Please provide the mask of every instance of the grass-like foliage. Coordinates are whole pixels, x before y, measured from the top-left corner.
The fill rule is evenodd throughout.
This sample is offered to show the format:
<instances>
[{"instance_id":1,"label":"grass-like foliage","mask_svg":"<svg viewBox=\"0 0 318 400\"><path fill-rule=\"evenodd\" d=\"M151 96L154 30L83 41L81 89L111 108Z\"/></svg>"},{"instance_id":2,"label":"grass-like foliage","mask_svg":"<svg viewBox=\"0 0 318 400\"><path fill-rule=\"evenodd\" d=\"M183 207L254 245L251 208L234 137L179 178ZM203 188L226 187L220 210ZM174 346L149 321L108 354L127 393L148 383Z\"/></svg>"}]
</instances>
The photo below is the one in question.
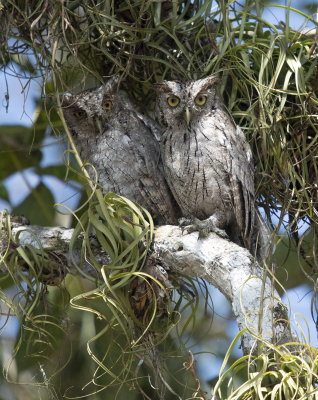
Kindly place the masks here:
<instances>
[{"instance_id":1,"label":"grass-like foliage","mask_svg":"<svg viewBox=\"0 0 318 400\"><path fill-rule=\"evenodd\" d=\"M184 294L173 296L172 285L167 286L161 279L153 274L152 264L156 267L155 258L148 257L153 238L153 220L148 212L126 198L110 193L104 196L96 187L85 204L81 206L86 210L79 215L73 213L77 221L69 248L72 261L85 285L74 289L74 285L81 278L63 274L65 244L59 249L44 249L36 235L29 230L38 246L18 246L19 234L12 236L10 217L7 213L1 213L2 257L0 262L2 274L6 271L1 280L0 300L2 305L8 308L7 318L0 330L4 330L6 323L15 316L20 328L12 355L3 369L6 379L13 383L10 372L17 361L19 367L34 369L35 375L31 382L25 382L36 388L45 389L54 398L59 398L55 391L55 382L75 357L72 348L77 338L70 338L72 331L67 321L74 318L68 304L75 310L88 315L89 323L93 328L86 339L86 347L91 367L77 387L65 386L65 398L77 398L80 389L82 397L89 397L107 389L123 397L126 390L142 392L149 399L153 392L163 396L167 390L171 395L177 392L186 393L194 390L195 385L190 374L182 364L189 359L184 347L183 336L193 330L198 309L198 291L191 280L178 278L186 290ZM13 298L5 292L5 287L14 286L16 294ZM171 361L178 370L170 377ZM190 378L190 383L183 378L187 373ZM197 287L204 291L204 283ZM182 324L177 326L183 314ZM28 358L28 363L24 362L23 357ZM159 345L163 351L159 352Z\"/></svg>"},{"instance_id":2,"label":"grass-like foliage","mask_svg":"<svg viewBox=\"0 0 318 400\"><path fill-rule=\"evenodd\" d=\"M226 369L229 354L233 344L239 339L240 333L235 339L226 356L222 366L220 376L214 388L212 400L236 400L240 399L249 400L254 400L313 399L317 399L318 371L317 367L318 359L316 349L305 343L289 343L282 346L273 346L264 342L264 347L262 348L258 357L245 356L235 361L230 367ZM242 383L242 376L245 381Z\"/></svg>"},{"instance_id":3,"label":"grass-like foliage","mask_svg":"<svg viewBox=\"0 0 318 400\"><path fill-rule=\"evenodd\" d=\"M20 77L38 80L41 84L49 118L58 119L52 108L52 97L58 103L60 93L99 85L115 74L120 74L122 88L138 101L144 112L152 113L155 98L151 84L166 79L197 79L218 73L221 78L219 91L228 110L247 135L254 154L257 203L263 207L276 234L283 227L288 229L297 242L299 265L306 276L314 282L317 271L318 170L317 165L318 142L317 97L318 83L316 37L301 27L294 29L290 23L293 15L298 13L316 29L318 25L310 16L286 6L278 6L286 11L286 21L276 24L263 18L263 9L260 1L194 0L157 1L149 0L96 1L0 0L0 68L6 73L14 73ZM142 350L149 350L156 334L162 337L169 332L184 305L181 300L167 304L165 311L171 317L164 327L156 325L159 306L155 301L142 325L127 298L133 279L143 280L154 299L156 290L167 290L142 271L153 235L151 215L126 199L110 194L104 198L99 190L93 187L88 201L76 218L77 224L70 251L80 250L83 260L90 263L97 274L93 277L85 275L79 264L79 272L94 285L87 290L78 290L71 300L73 308L88 311L87 315L96 316L104 323L87 340L88 352L98 369L92 369L91 394L115 384L120 388L129 381L132 388L136 381L130 374L134 366L137 375L140 368L135 355L146 362ZM47 317L47 308L40 303L44 293L43 284L49 283L51 258L43 251L30 248L17 248L8 246L4 258L11 273L11 282L17 284L19 293L15 303L2 291L2 299L18 318L28 337L27 341L20 339L17 350L25 343L39 345L33 353L40 357L50 344L50 326L56 333L56 341L64 330L58 322ZM316 360L311 349L305 347L295 354L286 350L273 348L273 355L263 355L249 364L245 384L224 394L221 390L223 375L216 387L215 396L228 399L289 398L302 398L317 386ZM110 257L110 263L105 265L95 258L91 240L93 235ZM309 227L300 239L298 233L298 223L305 220ZM173 391L165 380L158 377L165 389L172 398ZM84 231L80 249L74 237ZM231 371L247 366L238 361ZM105 337L114 347L102 347ZM157 355L151 354L150 363L158 363ZM25 271L17 270L22 258ZM190 302L193 317L197 308ZM44 136L46 119L40 129ZM175 349L173 344L168 349L171 355ZM5 100L10 103L10 90ZM62 122L52 127L57 131ZM132 352L129 343L136 345ZM24 88L27 93L28 79ZM182 376L178 384L182 387Z\"/></svg>"}]
</instances>

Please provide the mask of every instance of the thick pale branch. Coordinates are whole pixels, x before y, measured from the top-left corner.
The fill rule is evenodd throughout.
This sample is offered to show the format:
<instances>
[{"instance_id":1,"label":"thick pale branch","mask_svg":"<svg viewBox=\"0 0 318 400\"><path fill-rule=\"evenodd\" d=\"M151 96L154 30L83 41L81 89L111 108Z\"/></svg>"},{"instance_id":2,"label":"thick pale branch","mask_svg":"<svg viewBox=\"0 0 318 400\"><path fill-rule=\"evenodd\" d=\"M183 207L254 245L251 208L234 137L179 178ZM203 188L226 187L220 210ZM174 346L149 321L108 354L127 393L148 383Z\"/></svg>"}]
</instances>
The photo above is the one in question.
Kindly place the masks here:
<instances>
[{"instance_id":1,"label":"thick pale branch","mask_svg":"<svg viewBox=\"0 0 318 400\"><path fill-rule=\"evenodd\" d=\"M254 334L260 336L272 343L293 341L288 328L286 308L283 304L278 293L273 288L269 277L264 276L264 271L247 250L215 234L211 234L208 238L198 240L198 233L194 232L183 236L180 227L170 226L161 226L156 229L155 249L162 261L164 267L195 277L202 277L220 290L230 302L240 330L247 328ZM250 333L243 335L242 344L243 352L248 353L255 344L255 338Z\"/></svg>"},{"instance_id":2,"label":"thick pale branch","mask_svg":"<svg viewBox=\"0 0 318 400\"><path fill-rule=\"evenodd\" d=\"M247 250L215 234L203 239L198 239L198 233L183 234L180 227L166 225L156 228L154 244L154 249L161 264L167 269L195 277L202 277L221 291L230 302L240 330L248 328L242 339L242 347L245 354L253 350L256 342L254 334L260 336L272 343L284 343L292 340L288 328L286 307L282 304L279 294L272 288L271 278L264 276L264 271ZM50 248L63 255L68 264L66 270L72 273L77 271L72 263L68 248L73 233L72 229L31 226L18 226L12 228L13 238L18 234L18 244L39 246L33 235L34 233L44 248ZM109 259L103 250L96 245L94 251L102 263L108 263ZM94 274L93 268L86 262L84 268L86 273ZM79 261L80 254L74 255Z\"/></svg>"}]
</instances>

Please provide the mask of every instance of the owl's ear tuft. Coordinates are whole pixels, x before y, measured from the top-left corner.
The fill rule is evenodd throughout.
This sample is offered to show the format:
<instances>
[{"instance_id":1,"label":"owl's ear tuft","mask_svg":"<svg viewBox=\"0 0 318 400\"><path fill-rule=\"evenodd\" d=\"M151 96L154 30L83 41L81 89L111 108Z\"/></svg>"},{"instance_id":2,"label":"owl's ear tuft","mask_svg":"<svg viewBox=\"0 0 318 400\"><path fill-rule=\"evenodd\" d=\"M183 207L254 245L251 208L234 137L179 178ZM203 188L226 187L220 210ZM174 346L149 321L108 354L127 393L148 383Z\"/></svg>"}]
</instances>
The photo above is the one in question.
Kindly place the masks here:
<instances>
[{"instance_id":1,"label":"owl's ear tuft","mask_svg":"<svg viewBox=\"0 0 318 400\"><path fill-rule=\"evenodd\" d=\"M174 82L168 81L161 81L163 82L153 84L153 87L155 91L157 94L166 93L170 93L172 92L171 83L175 83Z\"/></svg>"},{"instance_id":2,"label":"owl's ear tuft","mask_svg":"<svg viewBox=\"0 0 318 400\"><path fill-rule=\"evenodd\" d=\"M62 107L67 107L73 104L75 100L73 95L72 94L67 92L59 95L60 103Z\"/></svg>"},{"instance_id":3,"label":"owl's ear tuft","mask_svg":"<svg viewBox=\"0 0 318 400\"><path fill-rule=\"evenodd\" d=\"M201 84L202 86L205 90L209 89L213 89L214 88L219 84L220 80L220 76L216 75L212 75L214 76L209 76L201 80Z\"/></svg>"},{"instance_id":4,"label":"owl's ear tuft","mask_svg":"<svg viewBox=\"0 0 318 400\"><path fill-rule=\"evenodd\" d=\"M161 93L165 91L164 89L166 86L166 85L164 81L160 83L157 83L153 84L153 89L154 89L156 93Z\"/></svg>"},{"instance_id":5,"label":"owl's ear tuft","mask_svg":"<svg viewBox=\"0 0 318 400\"><path fill-rule=\"evenodd\" d=\"M113 76L107 81L107 82L104 87L105 92L112 92L114 93L118 91L121 79L120 81L120 76L121 75L117 74Z\"/></svg>"}]
</instances>

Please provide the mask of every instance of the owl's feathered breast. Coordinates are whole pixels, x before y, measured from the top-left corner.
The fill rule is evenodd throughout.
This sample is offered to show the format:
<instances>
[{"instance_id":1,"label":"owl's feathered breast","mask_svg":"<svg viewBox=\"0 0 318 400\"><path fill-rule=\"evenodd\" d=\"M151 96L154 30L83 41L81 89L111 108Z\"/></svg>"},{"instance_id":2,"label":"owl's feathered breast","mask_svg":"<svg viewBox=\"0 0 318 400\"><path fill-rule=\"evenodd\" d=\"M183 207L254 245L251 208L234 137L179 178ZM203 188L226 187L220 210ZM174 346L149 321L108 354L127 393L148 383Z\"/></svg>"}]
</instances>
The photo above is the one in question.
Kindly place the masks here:
<instances>
[{"instance_id":1,"label":"owl's feathered breast","mask_svg":"<svg viewBox=\"0 0 318 400\"><path fill-rule=\"evenodd\" d=\"M173 128L167 128L162 138L162 142L166 177L185 215L194 215L201 219L207 218L218 210L229 209L230 195L229 185L230 187L229 175L224 164L227 158L226 141L223 124L216 124L215 121L207 116L207 118L194 120L187 130L183 124L183 131Z\"/></svg>"},{"instance_id":2,"label":"owl's feathered breast","mask_svg":"<svg viewBox=\"0 0 318 400\"><path fill-rule=\"evenodd\" d=\"M161 149L166 179L185 217L195 217L205 221L206 225L211 227L225 229L230 239L254 252L255 248L259 217L255 211L254 196L254 170L251 151L245 136L239 127L235 125L231 117L225 110L222 102L217 93L218 76L210 76L194 81L181 82L175 81L164 81L155 85L157 93L156 114L158 120L165 128L161 141Z\"/></svg>"}]
</instances>

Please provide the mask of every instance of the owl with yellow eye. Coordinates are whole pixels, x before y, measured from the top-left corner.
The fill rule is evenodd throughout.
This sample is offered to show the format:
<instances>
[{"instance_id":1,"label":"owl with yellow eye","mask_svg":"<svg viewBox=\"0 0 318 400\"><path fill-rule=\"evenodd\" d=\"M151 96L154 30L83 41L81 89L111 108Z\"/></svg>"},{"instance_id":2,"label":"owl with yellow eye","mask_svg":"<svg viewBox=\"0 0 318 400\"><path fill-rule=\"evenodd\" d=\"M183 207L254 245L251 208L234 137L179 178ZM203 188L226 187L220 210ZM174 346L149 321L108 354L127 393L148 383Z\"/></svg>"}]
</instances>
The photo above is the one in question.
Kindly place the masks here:
<instances>
[{"instance_id":1,"label":"owl with yellow eye","mask_svg":"<svg viewBox=\"0 0 318 400\"><path fill-rule=\"evenodd\" d=\"M172 195L164 177L163 168L160 157L160 149L158 140L160 130L157 124L149 117L139 112L134 104L118 86L118 77L116 76L99 88L86 90L76 95L66 94L62 95L61 102L64 117L74 142L83 162L91 164L97 172L98 182L102 188L104 193L114 192L138 203L149 211L157 224L171 224L176 223L180 214L180 210ZM94 180L95 175L92 169L88 167L88 171Z\"/></svg>"},{"instance_id":2,"label":"owl with yellow eye","mask_svg":"<svg viewBox=\"0 0 318 400\"><path fill-rule=\"evenodd\" d=\"M182 82L174 81L164 81L155 85L155 89L157 93L156 112L157 119L163 128L161 139L161 153L166 179L177 202L181 209L188 231L197 230L204 235L211 231L230 238L234 242L248 249L260 258L265 256L268 238L268 230L255 208L254 203L254 169L251 151L245 136L226 111L217 93L218 78L213 76L195 81Z\"/></svg>"}]
</instances>

